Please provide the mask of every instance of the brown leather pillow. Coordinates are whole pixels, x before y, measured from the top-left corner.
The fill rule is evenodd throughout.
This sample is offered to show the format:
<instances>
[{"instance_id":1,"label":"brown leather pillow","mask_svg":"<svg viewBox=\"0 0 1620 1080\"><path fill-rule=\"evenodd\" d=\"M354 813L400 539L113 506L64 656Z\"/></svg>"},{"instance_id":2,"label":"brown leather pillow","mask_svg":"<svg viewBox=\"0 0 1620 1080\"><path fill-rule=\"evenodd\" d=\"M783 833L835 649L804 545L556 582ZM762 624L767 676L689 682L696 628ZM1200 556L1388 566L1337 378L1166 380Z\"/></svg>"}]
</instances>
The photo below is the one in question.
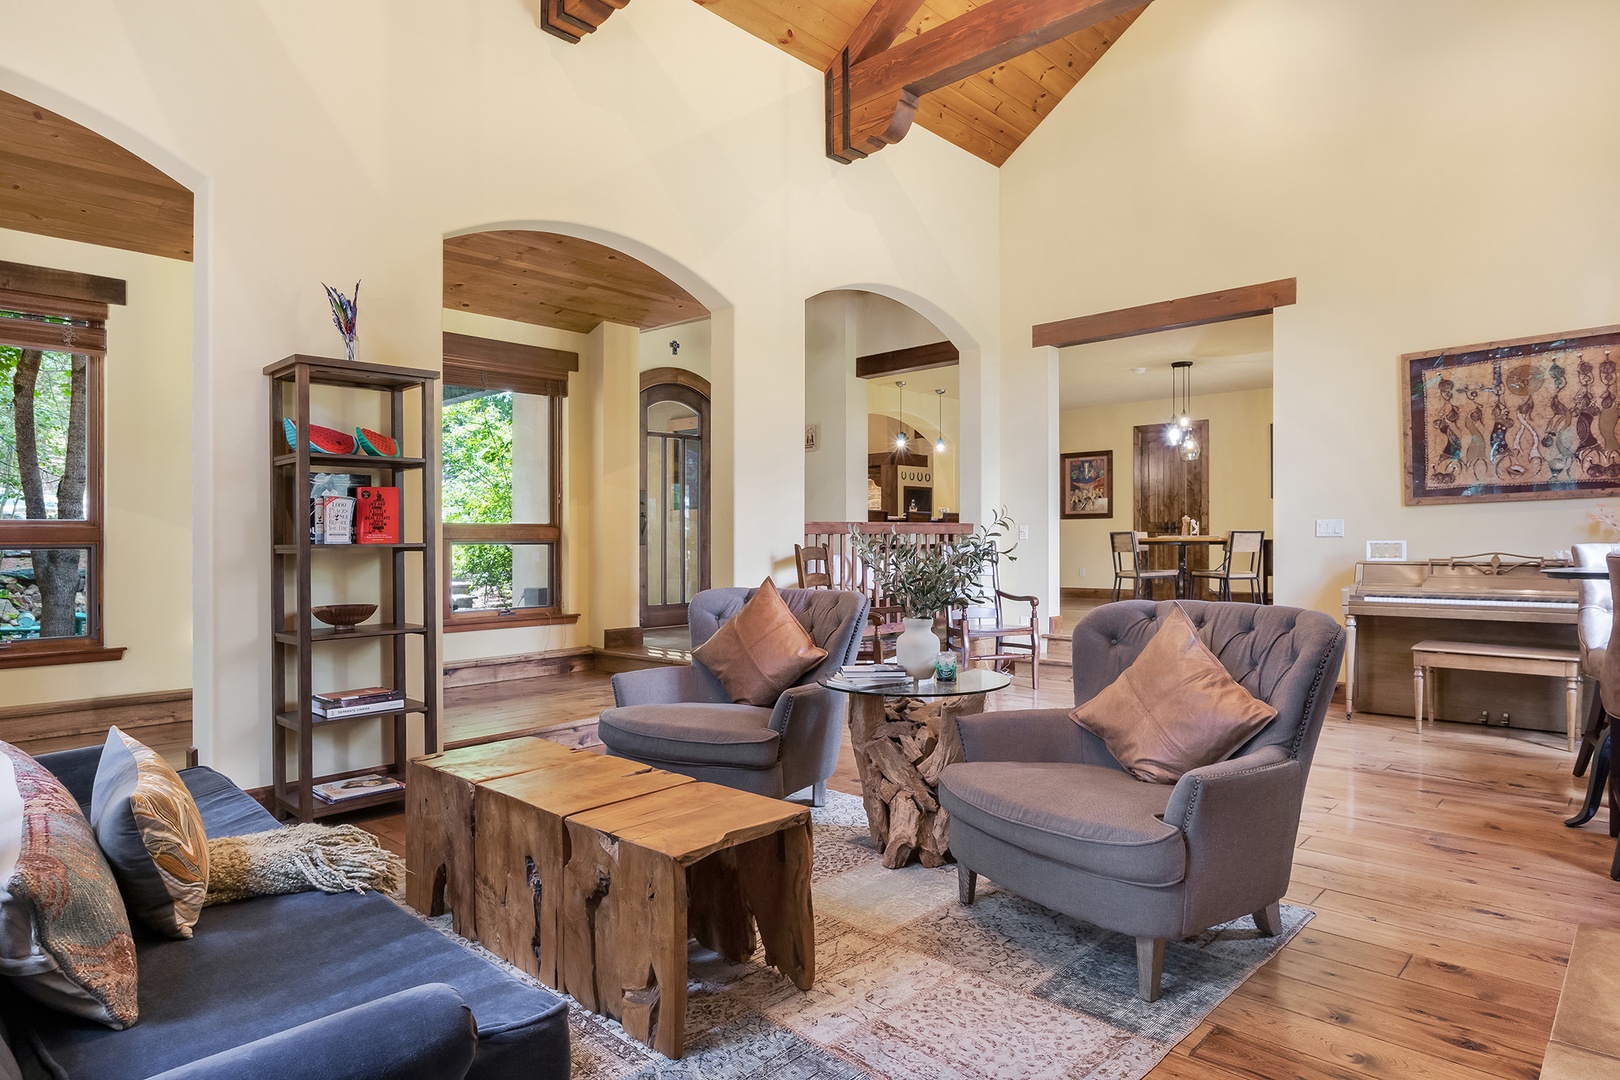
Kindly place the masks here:
<instances>
[{"instance_id":1,"label":"brown leather pillow","mask_svg":"<svg viewBox=\"0 0 1620 1080\"><path fill-rule=\"evenodd\" d=\"M816 645L785 603L773 581L767 578L752 598L693 653L718 679L735 702L767 707L773 706L781 693L826 658L826 651Z\"/></svg>"},{"instance_id":2,"label":"brown leather pillow","mask_svg":"<svg viewBox=\"0 0 1620 1080\"><path fill-rule=\"evenodd\" d=\"M1223 760L1278 715L1275 708L1253 697L1235 681L1200 639L1190 617L1179 606L1173 607L1159 629L1133 663L1112 684L1069 714L1074 721L1101 738L1120 764L1139 780L1172 784L1191 769Z\"/></svg>"}]
</instances>

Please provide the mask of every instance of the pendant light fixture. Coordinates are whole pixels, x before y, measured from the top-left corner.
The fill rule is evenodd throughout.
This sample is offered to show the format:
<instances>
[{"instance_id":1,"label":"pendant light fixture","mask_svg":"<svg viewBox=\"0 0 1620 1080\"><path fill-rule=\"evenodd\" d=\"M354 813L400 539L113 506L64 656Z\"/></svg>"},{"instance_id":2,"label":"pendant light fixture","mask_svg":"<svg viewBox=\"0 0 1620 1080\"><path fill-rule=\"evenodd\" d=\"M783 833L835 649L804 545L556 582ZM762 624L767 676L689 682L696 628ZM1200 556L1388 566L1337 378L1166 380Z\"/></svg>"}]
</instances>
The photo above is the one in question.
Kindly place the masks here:
<instances>
[{"instance_id":1,"label":"pendant light fixture","mask_svg":"<svg viewBox=\"0 0 1620 1080\"><path fill-rule=\"evenodd\" d=\"M1192 429L1191 411L1190 372L1193 362L1188 360L1174 362L1172 367L1181 371L1183 385L1182 408L1176 419L1176 426L1180 434L1179 440L1171 445L1178 445L1181 459L1189 462L1198 460L1202 450Z\"/></svg>"},{"instance_id":2,"label":"pendant light fixture","mask_svg":"<svg viewBox=\"0 0 1620 1080\"><path fill-rule=\"evenodd\" d=\"M896 437L895 446L897 453L906 451L908 443L903 414L903 389L906 380L897 380L897 415L899 422L899 431Z\"/></svg>"},{"instance_id":3,"label":"pendant light fixture","mask_svg":"<svg viewBox=\"0 0 1620 1080\"><path fill-rule=\"evenodd\" d=\"M1172 363L1172 384L1171 417L1165 428L1164 437L1166 445L1179 448L1187 426L1181 422L1184 414L1180 408L1180 371L1183 365L1190 365L1190 361L1178 361Z\"/></svg>"},{"instance_id":4,"label":"pendant light fixture","mask_svg":"<svg viewBox=\"0 0 1620 1080\"><path fill-rule=\"evenodd\" d=\"M943 435L943 397L946 392L944 388L935 388L939 403L939 419L938 436L934 448L937 454L943 454L947 448Z\"/></svg>"}]
</instances>

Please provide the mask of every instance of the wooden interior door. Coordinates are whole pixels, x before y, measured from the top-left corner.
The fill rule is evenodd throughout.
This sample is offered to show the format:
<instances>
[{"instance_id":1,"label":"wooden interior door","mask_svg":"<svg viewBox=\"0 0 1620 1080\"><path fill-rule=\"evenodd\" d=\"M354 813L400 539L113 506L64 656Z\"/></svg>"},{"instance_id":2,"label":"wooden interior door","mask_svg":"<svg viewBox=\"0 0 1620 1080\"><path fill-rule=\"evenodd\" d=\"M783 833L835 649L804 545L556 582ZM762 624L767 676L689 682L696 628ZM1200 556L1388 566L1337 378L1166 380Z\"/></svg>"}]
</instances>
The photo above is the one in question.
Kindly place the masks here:
<instances>
[{"instance_id":1,"label":"wooden interior door","mask_svg":"<svg viewBox=\"0 0 1620 1080\"><path fill-rule=\"evenodd\" d=\"M1169 446L1164 439L1165 424L1134 427L1133 475L1134 479L1133 529L1153 535L1179 532L1182 515L1198 520L1203 534L1210 533L1209 482L1210 449L1207 420L1194 421L1191 429L1201 449L1199 457L1191 462L1182 460L1178 447ZM1168 569L1177 566L1177 552L1173 546L1153 546L1148 556L1151 567ZM1201 569L1207 567L1208 549L1201 544L1187 548L1188 569Z\"/></svg>"},{"instance_id":2,"label":"wooden interior door","mask_svg":"<svg viewBox=\"0 0 1620 1080\"><path fill-rule=\"evenodd\" d=\"M709 400L692 387L660 383L641 392L641 573L640 592L641 626L652 627L683 625L687 622L687 605L693 594L709 587L710 571L709 510Z\"/></svg>"}]
</instances>

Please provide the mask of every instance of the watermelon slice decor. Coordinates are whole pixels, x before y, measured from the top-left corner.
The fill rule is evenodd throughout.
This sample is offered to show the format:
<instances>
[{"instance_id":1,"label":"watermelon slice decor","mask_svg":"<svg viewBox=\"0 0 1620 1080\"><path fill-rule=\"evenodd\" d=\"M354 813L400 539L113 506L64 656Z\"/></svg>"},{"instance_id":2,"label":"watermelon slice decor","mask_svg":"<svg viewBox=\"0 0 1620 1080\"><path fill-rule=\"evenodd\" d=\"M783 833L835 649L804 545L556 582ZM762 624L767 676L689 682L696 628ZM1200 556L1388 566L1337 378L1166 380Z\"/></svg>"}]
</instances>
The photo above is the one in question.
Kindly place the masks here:
<instances>
[{"instance_id":1,"label":"watermelon slice decor","mask_svg":"<svg viewBox=\"0 0 1620 1080\"><path fill-rule=\"evenodd\" d=\"M357 427L355 433L355 440L360 452L374 456L398 457L399 449L396 440L369 429Z\"/></svg>"},{"instance_id":2,"label":"watermelon slice decor","mask_svg":"<svg viewBox=\"0 0 1620 1080\"><path fill-rule=\"evenodd\" d=\"M318 425L311 424L309 431L309 444L312 452L335 454L353 454L355 450L355 441L353 437L341 431ZM284 432L289 448L297 448L297 430L293 420L289 418L283 418Z\"/></svg>"}]
</instances>

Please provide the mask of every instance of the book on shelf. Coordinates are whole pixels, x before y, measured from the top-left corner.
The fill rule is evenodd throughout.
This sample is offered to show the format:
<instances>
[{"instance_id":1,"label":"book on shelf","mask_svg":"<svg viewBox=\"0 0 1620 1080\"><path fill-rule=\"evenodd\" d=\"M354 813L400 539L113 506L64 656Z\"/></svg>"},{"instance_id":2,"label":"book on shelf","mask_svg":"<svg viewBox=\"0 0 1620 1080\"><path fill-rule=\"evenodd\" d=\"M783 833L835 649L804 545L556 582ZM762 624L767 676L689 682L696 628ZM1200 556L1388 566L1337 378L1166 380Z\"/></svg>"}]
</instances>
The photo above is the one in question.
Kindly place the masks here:
<instances>
[{"instance_id":1,"label":"book on shelf","mask_svg":"<svg viewBox=\"0 0 1620 1080\"><path fill-rule=\"evenodd\" d=\"M396 699L402 696L399 692L391 688L380 686L367 687L312 694L312 700L328 706L342 707Z\"/></svg>"},{"instance_id":2,"label":"book on shelf","mask_svg":"<svg viewBox=\"0 0 1620 1080\"><path fill-rule=\"evenodd\" d=\"M331 706L312 698L311 707L313 714L329 720L398 711L404 707L405 699L402 694L386 699L346 706Z\"/></svg>"},{"instance_id":3,"label":"book on shelf","mask_svg":"<svg viewBox=\"0 0 1620 1080\"><path fill-rule=\"evenodd\" d=\"M396 778L379 774L366 774L346 779L313 785L312 791L315 796L328 803L336 803L391 792L404 790L404 784Z\"/></svg>"},{"instance_id":4,"label":"book on shelf","mask_svg":"<svg viewBox=\"0 0 1620 1080\"><path fill-rule=\"evenodd\" d=\"M327 543L325 517L325 500L329 497L347 497L354 488L371 484L373 477L369 474L349 473L311 472L310 477L311 511L310 522L310 537L312 542L318 544ZM348 543L347 539L340 540L334 539L332 543Z\"/></svg>"},{"instance_id":5,"label":"book on shelf","mask_svg":"<svg viewBox=\"0 0 1620 1080\"><path fill-rule=\"evenodd\" d=\"M351 490L355 500L354 521L355 541L360 544L396 544L401 542L400 489L396 486L360 486Z\"/></svg>"}]
</instances>

